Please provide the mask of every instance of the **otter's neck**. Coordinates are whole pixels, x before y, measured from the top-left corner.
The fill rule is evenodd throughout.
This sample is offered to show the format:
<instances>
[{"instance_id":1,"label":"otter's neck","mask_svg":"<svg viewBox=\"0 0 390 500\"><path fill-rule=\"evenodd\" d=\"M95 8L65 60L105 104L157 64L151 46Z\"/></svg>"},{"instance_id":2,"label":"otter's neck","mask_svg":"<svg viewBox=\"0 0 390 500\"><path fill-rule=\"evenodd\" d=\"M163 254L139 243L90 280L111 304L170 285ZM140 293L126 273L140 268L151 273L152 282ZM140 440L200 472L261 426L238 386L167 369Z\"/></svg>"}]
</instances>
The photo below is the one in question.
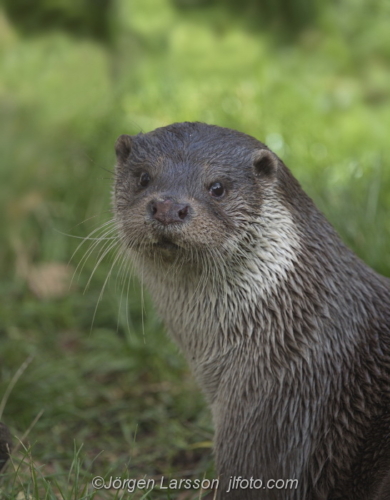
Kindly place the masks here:
<instances>
[{"instance_id":1,"label":"otter's neck","mask_svg":"<svg viewBox=\"0 0 390 500\"><path fill-rule=\"evenodd\" d=\"M293 270L299 258L300 238L290 214L287 209L275 201L275 196L264 197L260 217L242 230L240 235L225 244L236 252L229 257L229 252L216 254L217 258L212 258L205 251L204 266L194 269L178 264L177 269L146 263L143 270L143 279L150 291L159 312L174 339L179 345L192 366L206 359L214 359L246 339L250 339L259 346L263 343L262 333L264 320L273 298L288 280L289 273ZM289 308L290 304L286 303L285 308Z\"/></svg>"},{"instance_id":2,"label":"otter's neck","mask_svg":"<svg viewBox=\"0 0 390 500\"><path fill-rule=\"evenodd\" d=\"M364 318L364 310L357 314L356 303L361 302L366 292L358 282L362 279L355 270L361 267L351 252L344 247L331 227L313 205L310 206L311 215L302 222L292 217L290 210L275 201L275 195L264 198L260 217L247 231L254 231L256 244L245 258L234 259L229 262L209 262L209 268L195 275L183 267L169 271L163 268L146 265L143 271L143 278L151 293L158 310L174 340L178 343L195 373L209 400L213 400L215 388L219 385L229 353L248 351L247 355L256 359L256 372L263 381L275 377L283 369L293 370L304 362L313 368L336 351L341 357L347 337L349 350L360 340L357 336Z\"/></svg>"}]
</instances>

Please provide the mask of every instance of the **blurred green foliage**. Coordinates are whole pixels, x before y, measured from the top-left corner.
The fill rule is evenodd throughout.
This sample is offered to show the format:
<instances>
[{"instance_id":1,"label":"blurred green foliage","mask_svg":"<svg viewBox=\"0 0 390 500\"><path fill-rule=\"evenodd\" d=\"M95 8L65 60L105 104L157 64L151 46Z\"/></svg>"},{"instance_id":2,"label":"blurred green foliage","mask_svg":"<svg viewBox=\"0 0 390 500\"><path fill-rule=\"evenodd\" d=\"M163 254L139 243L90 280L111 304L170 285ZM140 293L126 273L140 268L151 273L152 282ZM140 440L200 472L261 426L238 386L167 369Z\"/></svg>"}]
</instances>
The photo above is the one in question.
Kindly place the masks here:
<instances>
[{"instance_id":1,"label":"blurred green foliage","mask_svg":"<svg viewBox=\"0 0 390 500\"><path fill-rule=\"evenodd\" d=\"M270 28L278 32L278 36L283 39L290 38L298 33L306 27L316 24L319 14L320 8L320 4L318 0L243 0L239 1L235 0L173 0L174 5L183 10L215 7L216 5L219 11L223 9L232 14L233 18L238 17L245 20L248 27L254 30L266 30Z\"/></svg>"},{"instance_id":2,"label":"blurred green foliage","mask_svg":"<svg viewBox=\"0 0 390 500\"><path fill-rule=\"evenodd\" d=\"M32 34L61 29L76 36L91 37L106 43L110 41L110 23L111 11L113 7L113 0L2 0L3 7L7 16L16 28L20 30L23 34Z\"/></svg>"},{"instance_id":3,"label":"blurred green foliage","mask_svg":"<svg viewBox=\"0 0 390 500\"><path fill-rule=\"evenodd\" d=\"M99 264L99 252L108 249L109 239L88 255L93 241L86 241L72 258L80 240L110 219L110 193L114 160L113 145L119 134L144 132L175 121L198 120L238 129L263 140L284 160L351 247L376 270L390 276L390 143L387 136L390 128L390 5L386 0L346 0L324 4L302 23L293 43L283 38L277 21L265 30L261 21L255 31L244 12L233 15L228 2L183 9L169 0L103 3L99 22L89 18L88 2L40 2L36 11L27 5L20 13L8 2L0 13L0 294L0 348L1 392L29 354L35 357L8 399L3 418L19 438L43 408L45 412L31 432L32 455L43 475L54 475L61 483L75 457L74 444L83 446L85 475L128 472L129 477L190 471L198 477L212 473L210 442L212 433L209 415L182 358L167 339L148 301L136 283L127 281L127 268L117 265L102 297L101 292L115 256L115 248ZM54 292L70 259L70 272L82 261L72 285ZM13 475L9 472L3 491L12 499ZM59 15L52 18L41 13L53 8ZM284 3L274 3L290 19ZM49 275L49 295L41 287ZM307 8L291 3L297 13ZM21 477L26 489L31 478Z\"/></svg>"}]
</instances>

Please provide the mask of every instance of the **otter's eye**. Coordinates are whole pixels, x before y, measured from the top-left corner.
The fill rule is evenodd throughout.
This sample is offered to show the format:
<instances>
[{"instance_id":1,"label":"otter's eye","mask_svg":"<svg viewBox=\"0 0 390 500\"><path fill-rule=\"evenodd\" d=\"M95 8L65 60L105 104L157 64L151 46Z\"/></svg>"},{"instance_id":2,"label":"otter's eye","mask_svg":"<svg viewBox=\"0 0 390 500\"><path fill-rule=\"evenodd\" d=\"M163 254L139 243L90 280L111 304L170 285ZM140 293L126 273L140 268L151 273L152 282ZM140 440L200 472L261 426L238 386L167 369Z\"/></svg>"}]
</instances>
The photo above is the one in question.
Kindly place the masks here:
<instances>
[{"instance_id":1,"label":"otter's eye","mask_svg":"<svg viewBox=\"0 0 390 500\"><path fill-rule=\"evenodd\" d=\"M209 189L209 192L213 197L218 198L222 197L225 191L223 186L220 182L216 182L212 184Z\"/></svg>"},{"instance_id":2,"label":"otter's eye","mask_svg":"<svg viewBox=\"0 0 390 500\"><path fill-rule=\"evenodd\" d=\"M141 174L139 178L139 185L142 187L147 187L149 184L151 180L150 175L147 173L145 172Z\"/></svg>"}]
</instances>

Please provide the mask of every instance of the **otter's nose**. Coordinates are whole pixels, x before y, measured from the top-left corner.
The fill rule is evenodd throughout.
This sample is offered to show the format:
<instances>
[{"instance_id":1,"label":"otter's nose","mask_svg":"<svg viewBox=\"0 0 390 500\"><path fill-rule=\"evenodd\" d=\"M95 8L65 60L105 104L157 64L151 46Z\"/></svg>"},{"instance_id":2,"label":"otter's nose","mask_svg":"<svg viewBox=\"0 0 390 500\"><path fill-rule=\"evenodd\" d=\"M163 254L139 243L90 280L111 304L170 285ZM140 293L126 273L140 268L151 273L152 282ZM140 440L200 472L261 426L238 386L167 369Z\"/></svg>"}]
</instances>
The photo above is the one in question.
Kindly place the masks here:
<instances>
[{"instance_id":1,"label":"otter's nose","mask_svg":"<svg viewBox=\"0 0 390 500\"><path fill-rule=\"evenodd\" d=\"M152 218L158 221L163 225L167 225L175 223L184 222L188 217L190 208L188 204L175 203L172 199L167 199L162 201L158 200L152 200L149 205L149 210Z\"/></svg>"}]
</instances>

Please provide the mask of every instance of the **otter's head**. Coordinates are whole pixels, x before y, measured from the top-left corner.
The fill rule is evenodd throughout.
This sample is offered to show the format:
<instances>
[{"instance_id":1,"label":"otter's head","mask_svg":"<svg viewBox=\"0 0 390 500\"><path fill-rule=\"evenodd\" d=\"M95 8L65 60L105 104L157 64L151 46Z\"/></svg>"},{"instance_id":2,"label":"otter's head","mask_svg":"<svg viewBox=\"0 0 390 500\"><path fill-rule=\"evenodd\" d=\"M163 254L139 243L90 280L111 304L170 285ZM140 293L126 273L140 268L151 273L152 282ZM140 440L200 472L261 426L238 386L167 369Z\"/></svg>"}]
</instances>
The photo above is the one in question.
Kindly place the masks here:
<instances>
[{"instance_id":1,"label":"otter's head","mask_svg":"<svg viewBox=\"0 0 390 500\"><path fill-rule=\"evenodd\" d=\"M265 250L277 242L277 226L283 224L283 215L272 200L279 169L284 167L275 155L263 144L251 137L229 129L198 123L179 123L134 136L121 135L116 144L117 163L114 196L114 209L122 240L132 254L157 265L175 262L181 263L183 269L193 266L203 266L205 261L222 260L229 265L253 255L259 245ZM275 226L269 224L270 214L275 216ZM261 241L261 234L266 237L266 241Z\"/></svg>"}]
</instances>

